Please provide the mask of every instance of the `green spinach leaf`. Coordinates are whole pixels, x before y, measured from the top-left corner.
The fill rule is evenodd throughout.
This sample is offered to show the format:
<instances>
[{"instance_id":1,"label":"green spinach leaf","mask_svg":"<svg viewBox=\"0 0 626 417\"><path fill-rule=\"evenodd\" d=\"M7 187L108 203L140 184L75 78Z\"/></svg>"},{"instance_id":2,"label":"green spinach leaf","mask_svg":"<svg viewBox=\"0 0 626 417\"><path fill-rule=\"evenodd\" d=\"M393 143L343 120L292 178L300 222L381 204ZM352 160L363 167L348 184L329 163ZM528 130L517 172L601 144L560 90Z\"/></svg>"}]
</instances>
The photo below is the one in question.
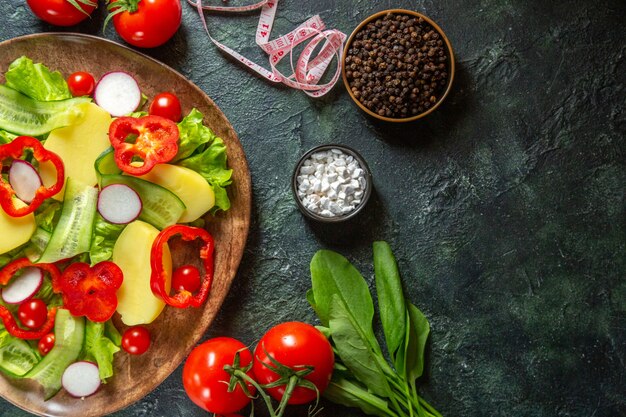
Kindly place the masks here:
<instances>
[{"instance_id":1,"label":"green spinach leaf","mask_svg":"<svg viewBox=\"0 0 626 417\"><path fill-rule=\"evenodd\" d=\"M389 397L393 395L382 366L381 356L374 352L367 337L360 328L352 315L338 295L334 295L330 306L329 317L329 326L335 347L343 363L358 380L367 386L370 391L381 396ZM384 364L388 371L392 373L385 362Z\"/></svg>"},{"instance_id":2,"label":"green spinach leaf","mask_svg":"<svg viewBox=\"0 0 626 417\"><path fill-rule=\"evenodd\" d=\"M329 327L330 311L333 301L333 296L337 296L340 302L343 303L354 319L357 327L377 353L381 352L372 328L372 323L374 312L373 301L366 282L358 271L346 258L335 252L326 250L320 250L314 255L310 266L311 270L313 297L316 306L315 310L323 325Z\"/></svg>"},{"instance_id":3,"label":"green spinach leaf","mask_svg":"<svg viewBox=\"0 0 626 417\"><path fill-rule=\"evenodd\" d=\"M423 374L426 344L430 331L429 323L425 315L413 304L408 304L409 329L408 338L406 346L406 378L409 382L413 382Z\"/></svg>"},{"instance_id":4,"label":"green spinach leaf","mask_svg":"<svg viewBox=\"0 0 626 417\"><path fill-rule=\"evenodd\" d=\"M404 343L407 323L406 316L406 308L400 276L396 261L389 245L385 242L380 241L373 244L373 254L377 297L380 317L388 350L395 364L397 352ZM399 369L397 363L395 369Z\"/></svg>"}]
</instances>

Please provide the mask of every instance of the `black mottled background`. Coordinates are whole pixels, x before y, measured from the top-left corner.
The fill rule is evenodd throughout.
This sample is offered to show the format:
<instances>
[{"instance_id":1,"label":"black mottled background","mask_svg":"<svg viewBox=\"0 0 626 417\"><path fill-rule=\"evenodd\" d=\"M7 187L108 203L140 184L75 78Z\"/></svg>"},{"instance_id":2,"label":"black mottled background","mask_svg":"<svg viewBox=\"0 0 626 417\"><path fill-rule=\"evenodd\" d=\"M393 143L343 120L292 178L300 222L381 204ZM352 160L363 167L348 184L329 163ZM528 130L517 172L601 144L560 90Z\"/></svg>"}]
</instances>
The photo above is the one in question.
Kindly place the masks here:
<instances>
[{"instance_id":1,"label":"black mottled background","mask_svg":"<svg viewBox=\"0 0 626 417\"><path fill-rule=\"evenodd\" d=\"M539 1L535 0L408 1L324 0L306 2L282 0L273 35L283 34L318 12L329 26L349 33L365 16L383 9L401 7L423 12L438 22L450 38L456 53L458 69L453 89L445 104L428 119L400 127L374 122L358 111L341 85L325 99L311 100L300 92L268 84L227 59L207 40L194 9L184 3L183 27L166 46L144 52L176 68L208 93L231 120L247 153L254 185L253 223L243 263L222 311L206 336L231 335L251 345L271 326L285 320L316 320L304 297L310 281L307 263L318 248L333 248L348 256L371 282L371 242L380 238L392 242L410 298L427 314L432 326L427 377L420 390L446 417L528 416L626 417L626 142L626 24L626 3L622 0ZM331 142L348 144L361 151L373 170L375 192L365 212L352 224L328 228L307 222L296 209L288 184L297 157L312 146ZM180 368L153 393L115 416L206 416L185 397ZM258 15L208 16L215 36L258 61L266 62L253 37ZM37 20L22 0L0 1L0 41L30 33L58 30ZM102 36L102 6L90 21L69 30ZM357 417L363 414L324 402L323 417ZM23 412L1 400L0 416L24 416ZM111 26L105 37L119 40ZM303 415L299 409L289 416Z\"/></svg>"}]
</instances>

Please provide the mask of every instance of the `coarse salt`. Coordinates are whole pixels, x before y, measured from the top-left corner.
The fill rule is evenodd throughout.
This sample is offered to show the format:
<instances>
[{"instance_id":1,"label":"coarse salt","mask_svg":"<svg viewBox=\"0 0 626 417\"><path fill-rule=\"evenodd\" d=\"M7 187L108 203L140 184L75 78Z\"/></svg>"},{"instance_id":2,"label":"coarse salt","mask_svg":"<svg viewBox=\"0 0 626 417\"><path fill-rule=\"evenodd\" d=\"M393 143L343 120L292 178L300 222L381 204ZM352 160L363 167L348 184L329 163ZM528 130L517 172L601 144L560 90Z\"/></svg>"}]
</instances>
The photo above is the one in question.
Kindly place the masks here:
<instances>
[{"instance_id":1,"label":"coarse salt","mask_svg":"<svg viewBox=\"0 0 626 417\"><path fill-rule=\"evenodd\" d=\"M353 211L361 204L361 200L368 185L364 170L355 158L336 148L325 151L321 151L311 154L300 166L296 180L298 185L298 196L303 206L311 212L327 218L347 215Z\"/></svg>"}]
</instances>

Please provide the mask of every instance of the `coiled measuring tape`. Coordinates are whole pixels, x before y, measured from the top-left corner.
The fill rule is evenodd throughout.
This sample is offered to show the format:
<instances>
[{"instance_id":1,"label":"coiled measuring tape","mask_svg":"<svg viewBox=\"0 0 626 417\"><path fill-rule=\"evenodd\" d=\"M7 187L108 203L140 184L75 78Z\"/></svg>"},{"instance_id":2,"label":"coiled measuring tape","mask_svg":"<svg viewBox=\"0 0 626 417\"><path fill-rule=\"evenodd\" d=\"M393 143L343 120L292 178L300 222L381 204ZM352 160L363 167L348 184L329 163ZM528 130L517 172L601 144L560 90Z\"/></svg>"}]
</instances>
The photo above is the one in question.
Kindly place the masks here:
<instances>
[{"instance_id":1,"label":"coiled measuring tape","mask_svg":"<svg viewBox=\"0 0 626 417\"><path fill-rule=\"evenodd\" d=\"M311 97L321 97L330 91L337 82L341 74L341 66L343 51L343 45L347 36L339 30L327 29L319 15L315 15L287 34L270 41L270 36L275 18L279 0L263 0L247 6L204 6L201 0L187 0L191 5L196 6L205 30L211 41L220 49L263 77L275 83L282 83L294 89L302 90ZM269 55L269 63L271 70L267 69L213 38L209 31L205 16L203 11L232 12L247 12L262 9L256 32L256 44ZM337 60L337 67L333 76L329 82L324 84L318 84L335 56ZM281 60L289 55L293 73L287 76L280 72L276 67ZM294 66L293 57L293 51L299 44L309 41L300 54ZM313 58L313 53L321 42L324 42L317 55Z\"/></svg>"}]
</instances>

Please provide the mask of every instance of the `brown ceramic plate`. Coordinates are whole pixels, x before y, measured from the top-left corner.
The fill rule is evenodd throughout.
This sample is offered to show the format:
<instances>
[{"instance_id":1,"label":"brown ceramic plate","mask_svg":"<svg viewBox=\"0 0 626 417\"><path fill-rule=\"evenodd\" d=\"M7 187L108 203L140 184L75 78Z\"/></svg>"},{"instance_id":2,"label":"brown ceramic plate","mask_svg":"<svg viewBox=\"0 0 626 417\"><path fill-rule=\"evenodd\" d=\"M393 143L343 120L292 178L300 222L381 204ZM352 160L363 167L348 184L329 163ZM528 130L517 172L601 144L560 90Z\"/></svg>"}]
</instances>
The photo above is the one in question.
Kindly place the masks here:
<instances>
[{"instance_id":1,"label":"brown ceramic plate","mask_svg":"<svg viewBox=\"0 0 626 417\"><path fill-rule=\"evenodd\" d=\"M207 228L215 238L215 276L210 297L203 308L182 310L167 307L158 319L148 326L152 336L152 345L146 355L134 356L121 352L116 355L114 376L94 395L81 400L71 397L63 391L45 403L40 387L32 381L16 380L0 375L0 394L18 407L37 414L55 416L96 416L105 415L125 407L140 399L153 390L172 373L202 336L214 318L228 291L242 257L250 222L251 196L251 180L244 151L232 126L214 102L200 89L171 68L135 51L104 39L80 34L38 34L13 39L0 43L0 73L4 73L13 60L23 55L61 71L64 77L77 70L89 71L97 79L107 71L122 70L134 75L143 91L149 98L162 91L174 91L180 99L185 115L195 106L204 114L205 121L227 144L229 165L233 170L233 184L229 189L232 206L230 210L215 217L207 216ZM175 261L193 257L193 250L178 246L173 249ZM118 329L122 331L126 328L117 320Z\"/></svg>"}]
</instances>

